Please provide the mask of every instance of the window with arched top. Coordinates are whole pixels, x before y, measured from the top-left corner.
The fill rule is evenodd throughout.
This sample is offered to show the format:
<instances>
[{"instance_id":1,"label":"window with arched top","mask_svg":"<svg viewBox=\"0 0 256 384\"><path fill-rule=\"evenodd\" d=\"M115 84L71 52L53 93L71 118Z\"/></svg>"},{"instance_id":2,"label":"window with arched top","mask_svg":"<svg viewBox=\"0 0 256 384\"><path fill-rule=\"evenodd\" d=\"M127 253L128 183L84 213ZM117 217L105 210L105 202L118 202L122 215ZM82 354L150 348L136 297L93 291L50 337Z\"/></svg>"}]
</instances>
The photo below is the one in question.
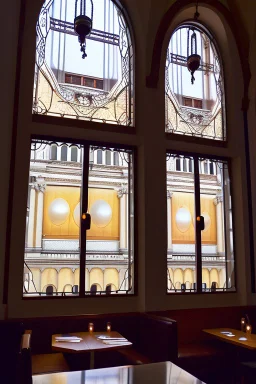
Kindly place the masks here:
<instances>
[{"instance_id":1,"label":"window with arched top","mask_svg":"<svg viewBox=\"0 0 256 384\"><path fill-rule=\"evenodd\" d=\"M61 148L61 161L67 161L67 146L65 145L64 144Z\"/></svg>"},{"instance_id":2,"label":"window with arched top","mask_svg":"<svg viewBox=\"0 0 256 384\"><path fill-rule=\"evenodd\" d=\"M33 113L68 118L73 118L129 126L133 126L133 50L129 28L122 8L115 2L111 0L79 0L75 1L61 0L45 0L40 12L36 28L36 60L34 82ZM89 18L85 31L80 33L83 27L83 17Z\"/></svg>"},{"instance_id":3,"label":"window with arched top","mask_svg":"<svg viewBox=\"0 0 256 384\"><path fill-rule=\"evenodd\" d=\"M107 165L111 165L111 152L107 150L105 154L106 164Z\"/></svg>"},{"instance_id":4,"label":"window with arched top","mask_svg":"<svg viewBox=\"0 0 256 384\"><path fill-rule=\"evenodd\" d=\"M77 162L78 160L78 148L76 147L71 147L71 161Z\"/></svg>"},{"instance_id":5,"label":"window with arched top","mask_svg":"<svg viewBox=\"0 0 256 384\"><path fill-rule=\"evenodd\" d=\"M57 160L57 146L56 144L52 144L51 146L50 159L53 160Z\"/></svg>"},{"instance_id":6,"label":"window with arched top","mask_svg":"<svg viewBox=\"0 0 256 384\"><path fill-rule=\"evenodd\" d=\"M114 164L115 166L119 166L119 156L118 152L114 152Z\"/></svg>"},{"instance_id":7,"label":"window with arched top","mask_svg":"<svg viewBox=\"0 0 256 384\"><path fill-rule=\"evenodd\" d=\"M97 164L102 164L102 150L97 150Z\"/></svg>"},{"instance_id":8,"label":"window with arched top","mask_svg":"<svg viewBox=\"0 0 256 384\"><path fill-rule=\"evenodd\" d=\"M216 140L226 140L224 93L223 77L221 61L215 41L209 31L197 22L183 23L173 32L168 46L166 60L165 84L166 102L166 132L188 136L193 136Z\"/></svg>"}]
</instances>

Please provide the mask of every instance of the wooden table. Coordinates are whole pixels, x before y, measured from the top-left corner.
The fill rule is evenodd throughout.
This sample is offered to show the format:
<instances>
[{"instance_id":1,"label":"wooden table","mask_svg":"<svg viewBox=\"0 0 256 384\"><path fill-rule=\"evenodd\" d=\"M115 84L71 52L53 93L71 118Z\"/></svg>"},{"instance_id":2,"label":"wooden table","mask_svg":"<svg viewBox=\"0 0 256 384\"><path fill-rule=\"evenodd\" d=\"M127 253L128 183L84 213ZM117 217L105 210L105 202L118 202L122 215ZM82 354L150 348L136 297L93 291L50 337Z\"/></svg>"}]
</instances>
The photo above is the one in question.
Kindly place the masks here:
<instances>
[{"instance_id":1,"label":"wooden table","mask_svg":"<svg viewBox=\"0 0 256 384\"><path fill-rule=\"evenodd\" d=\"M214 329L205 329L202 331L213 336L225 342L229 343L245 348L252 350L256 350L256 335L254 334L248 334L239 330L227 328L218 328ZM221 332L229 332L235 335L236 336L230 337ZM246 338L246 340L241 340L241 338Z\"/></svg>"},{"instance_id":2,"label":"wooden table","mask_svg":"<svg viewBox=\"0 0 256 384\"><path fill-rule=\"evenodd\" d=\"M68 372L50 374L33 376L32 380L33 384L95 384L99 383L104 384L181 384L204 384L204 383L171 362L163 362L159 363L141 365L131 366L116 367L100 369L95 369L86 371Z\"/></svg>"},{"instance_id":3,"label":"wooden table","mask_svg":"<svg viewBox=\"0 0 256 384\"><path fill-rule=\"evenodd\" d=\"M122 335L117 332L112 331L110 332L81 332L71 333L67 336L76 336L82 339L79 343L66 342L58 342L54 339L57 337L64 336L61 334L56 334L52 335L52 349L56 351L62 352L68 354L82 353L86 352L90 352L90 369L94 368L94 351L116 350L126 348L133 345L130 342L130 345L119 345L121 344L111 345L105 344L95 336L98 336L123 337Z\"/></svg>"}]
</instances>

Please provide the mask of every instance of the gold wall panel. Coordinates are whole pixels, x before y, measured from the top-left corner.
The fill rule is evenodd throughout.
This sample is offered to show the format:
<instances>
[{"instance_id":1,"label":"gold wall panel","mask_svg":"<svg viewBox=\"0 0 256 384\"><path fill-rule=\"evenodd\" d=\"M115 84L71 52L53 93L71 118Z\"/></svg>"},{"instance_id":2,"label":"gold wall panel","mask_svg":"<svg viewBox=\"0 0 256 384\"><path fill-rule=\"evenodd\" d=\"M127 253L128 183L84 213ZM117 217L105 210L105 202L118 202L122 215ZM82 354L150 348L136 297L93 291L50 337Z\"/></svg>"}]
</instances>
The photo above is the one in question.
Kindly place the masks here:
<instances>
[{"instance_id":1,"label":"gold wall panel","mask_svg":"<svg viewBox=\"0 0 256 384\"><path fill-rule=\"evenodd\" d=\"M172 222L172 240L173 244L195 244L195 232L193 220L194 218L194 194L190 193L174 192L171 200ZM201 195L201 213L207 212L210 217L210 225L208 229L202 232L202 244L217 244L216 219L216 207L213 202L215 197L210 195ZM191 216L191 221L187 231L183 232L180 231L176 223L176 214L180 208L186 208L190 212Z\"/></svg>"},{"instance_id":2,"label":"gold wall panel","mask_svg":"<svg viewBox=\"0 0 256 384\"><path fill-rule=\"evenodd\" d=\"M80 187L48 186L47 186L44 196L44 207L43 230L43 238L54 239L79 239L79 228L76 224L74 218L74 210L80 200ZM111 189L99 189L89 188L89 212L90 210L90 206L97 200L105 200L110 206L112 210L112 218L110 222L106 227L102 228L97 227L92 221L91 224L91 229L87 233L87 240L119 240L119 200L117 196L117 192ZM49 218L48 210L51 203L58 198L62 198L68 202L70 209L70 213L64 223L60 225L53 224Z\"/></svg>"},{"instance_id":3,"label":"gold wall panel","mask_svg":"<svg viewBox=\"0 0 256 384\"><path fill-rule=\"evenodd\" d=\"M109 189L103 189L89 188L89 211L90 213L90 208L93 203L97 200L105 200L110 206L112 210L112 218L110 222L107 226L101 228L96 226L92 220L91 225L91 229L87 232L87 236L88 240L98 240L102 239L109 240L119 240L119 200L117 196L117 191Z\"/></svg>"}]
</instances>

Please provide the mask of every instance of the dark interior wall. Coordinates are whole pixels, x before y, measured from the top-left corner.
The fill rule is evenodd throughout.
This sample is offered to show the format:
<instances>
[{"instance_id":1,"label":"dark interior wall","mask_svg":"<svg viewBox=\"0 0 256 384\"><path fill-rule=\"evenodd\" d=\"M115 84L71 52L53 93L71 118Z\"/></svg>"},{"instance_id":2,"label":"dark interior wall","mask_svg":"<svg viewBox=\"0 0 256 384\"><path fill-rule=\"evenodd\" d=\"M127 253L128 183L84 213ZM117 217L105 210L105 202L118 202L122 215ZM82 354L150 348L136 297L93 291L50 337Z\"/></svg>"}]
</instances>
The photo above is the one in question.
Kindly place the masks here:
<instances>
[{"instance_id":1,"label":"dark interior wall","mask_svg":"<svg viewBox=\"0 0 256 384\"><path fill-rule=\"evenodd\" d=\"M31 91L28 85L20 94L26 101L26 109L20 111L18 126L20 148L16 165L14 198L13 203L14 208L9 281L9 300L8 309L10 317L50 315L57 315L99 312L145 310L162 310L170 308L184 308L238 305L246 304L249 297L252 303L255 295L250 296L250 267L249 263L246 190L245 167L243 149L243 121L241 111L241 101L243 89L240 65L236 48L228 26L215 32L220 39L220 46L226 68L233 68L232 72L226 70L226 87L230 140L227 150L222 148L215 149L197 144L192 147L194 151L232 156L235 173L234 185L235 189L234 204L236 216L236 243L238 267L238 293L233 295L223 295L199 296L166 296L166 242L165 159L165 148L184 150L191 150L190 146L184 143L167 140L164 131L164 50L161 59L163 64L157 89L145 87L146 77L150 72L154 41L161 19L172 2L162 1L133 0L124 2L129 14L134 31L136 63L136 135L124 135L121 142L138 146L138 170L139 174L138 187L139 194L138 205L138 251L139 292L138 296L125 299L118 298L79 300L21 301L21 275L23 260L22 248L25 220L22 220L25 201L22 197L26 192L27 156L27 140L31 132L29 127L31 116L26 110L31 104ZM4 45L4 58L1 62L3 75L1 80L3 100L1 104L2 114L2 167L1 171L2 183L1 193L2 209L0 219L0 294L2 294L4 281L3 277L5 254L5 234L11 219L7 218L9 175L9 168L12 157L11 147L14 105L15 77L19 19L19 0L12 0L4 3L4 17L1 23L1 34ZM255 3L246 1L248 12L242 13L242 20L249 25L248 29L251 41L251 49L255 48L251 13L255 14ZM86 132L70 127L63 127L62 134L70 138L71 132L73 136L79 138L99 139L99 133L90 131ZM31 61L34 52L29 51L34 37L26 34L28 54L23 63L23 67L33 68ZM100 140L117 141L118 137L111 132L100 133ZM192 8L186 10L174 20L173 26L191 15ZM255 126L255 108L249 114L249 126L252 131ZM150 207L155 207L155 220L160 225L153 225ZM255 76L256 68L251 58L251 72ZM4 316L4 305L0 304L0 318ZM28 14L33 27L33 16L32 7ZM202 18L207 23L206 11L201 10ZM49 133L54 129L59 133L59 128L49 127ZM256 160L252 157L252 170ZM214 29L214 20L210 26ZM24 177L19 179L19 173ZM152 174L155 180L152 184Z\"/></svg>"}]
</instances>

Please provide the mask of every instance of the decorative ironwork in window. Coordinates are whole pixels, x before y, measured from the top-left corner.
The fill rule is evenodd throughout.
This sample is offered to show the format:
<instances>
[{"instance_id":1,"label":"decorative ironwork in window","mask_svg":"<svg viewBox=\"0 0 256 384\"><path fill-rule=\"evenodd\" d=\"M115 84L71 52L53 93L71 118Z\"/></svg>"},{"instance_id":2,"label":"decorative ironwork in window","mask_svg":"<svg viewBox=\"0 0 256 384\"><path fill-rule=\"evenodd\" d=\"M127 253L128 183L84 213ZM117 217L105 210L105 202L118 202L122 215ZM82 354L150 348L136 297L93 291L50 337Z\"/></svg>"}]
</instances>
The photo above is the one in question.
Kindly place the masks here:
<instances>
[{"instance_id":1,"label":"decorative ironwork in window","mask_svg":"<svg viewBox=\"0 0 256 384\"><path fill-rule=\"evenodd\" d=\"M168 240L167 259L167 291L171 293L231 291L235 291L235 262L233 246L232 206L229 170L229 165L226 160L207 158L194 155L191 156L167 153L167 236ZM191 172L183 175L177 171L177 160L182 164L185 160L191 164ZM200 172L199 163L207 166L207 172Z\"/></svg>"},{"instance_id":2,"label":"decorative ironwork in window","mask_svg":"<svg viewBox=\"0 0 256 384\"><path fill-rule=\"evenodd\" d=\"M134 197L133 184L133 149L119 147L91 146L87 141L82 144L57 142L33 139L31 149L30 174L29 180L24 265L23 294L25 297L38 296L77 296L117 294L133 294L134 258L134 214L133 201ZM117 153L119 157L119 165L116 164L112 172L106 164L109 153L112 160ZM51 154L54 147L57 147L57 158L52 166ZM103 164L98 164L97 157L99 151L106 160ZM63 160L61 152L62 147L66 149L67 159ZM79 161L71 159L75 151Z\"/></svg>"},{"instance_id":3,"label":"decorative ironwork in window","mask_svg":"<svg viewBox=\"0 0 256 384\"><path fill-rule=\"evenodd\" d=\"M225 112L223 74L219 56L214 39L205 29L196 22L188 24L184 24L177 28L171 37L167 52L165 78L166 108L166 132L212 139L217 140L226 140ZM188 45L190 41L187 37L190 30L192 30L197 42L197 53L201 60L199 68L193 76L193 80L191 84L191 73L187 67L187 59Z\"/></svg>"},{"instance_id":4,"label":"decorative ironwork in window","mask_svg":"<svg viewBox=\"0 0 256 384\"><path fill-rule=\"evenodd\" d=\"M93 0L94 8L93 26L90 34L86 38L86 49L87 57L83 60L80 52L77 48L77 35L74 30L75 1L59 0L46 0L41 10L36 27L37 38L36 43L36 59L34 83L33 114L39 114L80 119L129 126L133 126L133 50L128 26L121 10L110 0Z\"/></svg>"}]
</instances>

